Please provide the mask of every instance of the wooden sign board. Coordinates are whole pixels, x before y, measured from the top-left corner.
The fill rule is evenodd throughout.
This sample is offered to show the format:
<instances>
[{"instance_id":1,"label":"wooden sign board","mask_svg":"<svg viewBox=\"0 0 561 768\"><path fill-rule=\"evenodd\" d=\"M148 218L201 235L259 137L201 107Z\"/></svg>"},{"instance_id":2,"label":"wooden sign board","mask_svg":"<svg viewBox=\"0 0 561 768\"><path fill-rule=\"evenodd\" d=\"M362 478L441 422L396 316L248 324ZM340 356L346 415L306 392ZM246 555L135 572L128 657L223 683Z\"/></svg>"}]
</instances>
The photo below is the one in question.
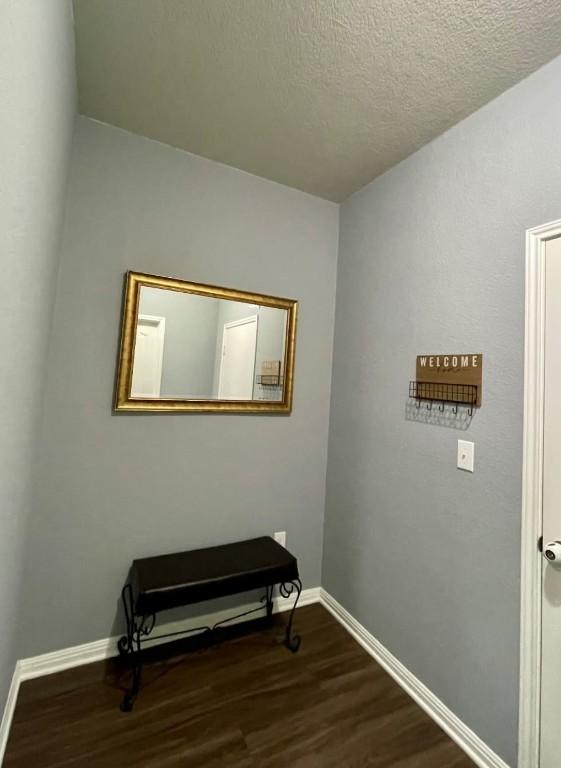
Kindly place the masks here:
<instances>
[{"instance_id":1,"label":"wooden sign board","mask_svg":"<svg viewBox=\"0 0 561 768\"><path fill-rule=\"evenodd\" d=\"M417 356L416 368L417 398L432 400L446 400L481 406L483 359L483 354L442 354L440 355L423 355Z\"/></svg>"}]
</instances>

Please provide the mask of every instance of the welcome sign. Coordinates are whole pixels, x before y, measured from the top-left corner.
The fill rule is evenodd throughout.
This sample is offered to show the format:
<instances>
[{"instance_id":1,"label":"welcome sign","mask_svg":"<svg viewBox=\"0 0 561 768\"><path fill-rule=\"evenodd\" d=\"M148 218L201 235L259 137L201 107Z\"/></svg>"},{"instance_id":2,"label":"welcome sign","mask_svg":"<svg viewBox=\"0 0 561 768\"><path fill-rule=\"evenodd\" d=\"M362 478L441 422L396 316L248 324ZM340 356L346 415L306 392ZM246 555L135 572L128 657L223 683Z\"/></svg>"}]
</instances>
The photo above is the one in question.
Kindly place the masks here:
<instances>
[{"instance_id":1,"label":"welcome sign","mask_svg":"<svg viewBox=\"0 0 561 768\"><path fill-rule=\"evenodd\" d=\"M466 390L471 387L477 387L477 396L475 405L481 406L483 359L483 354L456 354L423 355L417 356L416 369L416 376L418 392L421 396L427 399L441 399L436 396L437 385L458 385L458 391L462 391L460 387L465 386Z\"/></svg>"}]
</instances>

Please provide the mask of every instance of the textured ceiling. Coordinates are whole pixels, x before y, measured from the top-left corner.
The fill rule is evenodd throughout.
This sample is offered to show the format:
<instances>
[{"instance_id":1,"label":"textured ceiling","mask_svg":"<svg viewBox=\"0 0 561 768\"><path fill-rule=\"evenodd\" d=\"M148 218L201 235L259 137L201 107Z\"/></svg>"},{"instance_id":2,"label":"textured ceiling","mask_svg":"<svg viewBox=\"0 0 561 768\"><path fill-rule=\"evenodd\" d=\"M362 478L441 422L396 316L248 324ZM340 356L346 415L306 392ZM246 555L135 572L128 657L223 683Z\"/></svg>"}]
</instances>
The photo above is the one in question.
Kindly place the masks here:
<instances>
[{"instance_id":1,"label":"textured ceiling","mask_svg":"<svg viewBox=\"0 0 561 768\"><path fill-rule=\"evenodd\" d=\"M561 52L561 0L74 0L81 113L128 130L338 202Z\"/></svg>"}]
</instances>

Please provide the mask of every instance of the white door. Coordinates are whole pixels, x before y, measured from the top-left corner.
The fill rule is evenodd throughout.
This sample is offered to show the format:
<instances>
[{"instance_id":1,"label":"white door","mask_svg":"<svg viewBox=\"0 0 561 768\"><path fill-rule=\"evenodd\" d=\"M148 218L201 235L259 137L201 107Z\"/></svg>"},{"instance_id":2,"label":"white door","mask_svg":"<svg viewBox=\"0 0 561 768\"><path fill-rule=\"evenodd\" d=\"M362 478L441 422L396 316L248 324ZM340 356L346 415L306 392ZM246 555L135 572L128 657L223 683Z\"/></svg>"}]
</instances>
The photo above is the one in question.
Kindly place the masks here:
<instances>
[{"instance_id":1,"label":"white door","mask_svg":"<svg viewBox=\"0 0 561 768\"><path fill-rule=\"evenodd\" d=\"M165 326L165 318L147 315L139 315L137 326L134 357L131 393L131 397L148 398L160 397L162 372Z\"/></svg>"},{"instance_id":2,"label":"white door","mask_svg":"<svg viewBox=\"0 0 561 768\"><path fill-rule=\"evenodd\" d=\"M561 308L561 238L546 242L545 255L546 295L545 350L544 460L543 471L543 539L544 545L542 607L542 659L541 692L540 768L559 768L561 764L561 567L546 558L555 554L546 544L561 539Z\"/></svg>"},{"instance_id":3,"label":"white door","mask_svg":"<svg viewBox=\"0 0 561 768\"><path fill-rule=\"evenodd\" d=\"M218 395L219 399L232 400L252 400L254 383L257 333L257 315L224 324L221 364Z\"/></svg>"}]
</instances>

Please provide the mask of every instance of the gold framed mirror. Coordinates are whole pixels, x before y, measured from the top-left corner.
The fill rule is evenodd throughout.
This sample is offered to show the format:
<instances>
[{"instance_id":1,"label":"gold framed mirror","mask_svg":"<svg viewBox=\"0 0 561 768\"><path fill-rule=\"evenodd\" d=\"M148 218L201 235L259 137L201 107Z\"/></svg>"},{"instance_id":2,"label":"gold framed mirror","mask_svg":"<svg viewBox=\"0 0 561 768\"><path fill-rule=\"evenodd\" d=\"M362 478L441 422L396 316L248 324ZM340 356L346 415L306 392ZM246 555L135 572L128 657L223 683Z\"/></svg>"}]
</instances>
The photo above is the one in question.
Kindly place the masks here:
<instances>
[{"instance_id":1,"label":"gold framed mirror","mask_svg":"<svg viewBox=\"0 0 561 768\"><path fill-rule=\"evenodd\" d=\"M298 301L130 271L126 274L120 350L117 373L115 409L121 411L249 413L253 412L290 413L292 405L297 309Z\"/></svg>"}]
</instances>

